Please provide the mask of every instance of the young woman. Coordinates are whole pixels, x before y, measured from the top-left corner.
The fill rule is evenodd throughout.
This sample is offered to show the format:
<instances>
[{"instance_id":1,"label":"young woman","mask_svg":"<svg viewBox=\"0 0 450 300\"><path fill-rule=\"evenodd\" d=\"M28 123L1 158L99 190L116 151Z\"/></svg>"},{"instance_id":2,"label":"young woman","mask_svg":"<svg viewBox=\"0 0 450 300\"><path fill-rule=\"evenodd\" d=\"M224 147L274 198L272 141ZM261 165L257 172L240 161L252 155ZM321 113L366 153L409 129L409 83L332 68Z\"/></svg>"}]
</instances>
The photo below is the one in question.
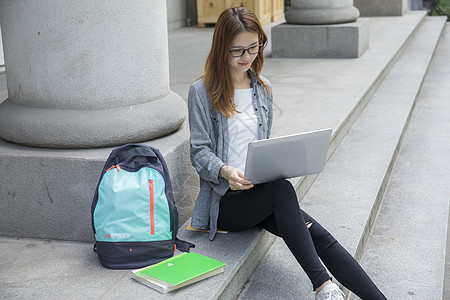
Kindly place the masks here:
<instances>
[{"instance_id":1,"label":"young woman","mask_svg":"<svg viewBox=\"0 0 450 300\"><path fill-rule=\"evenodd\" d=\"M230 231L247 229L256 226L260 226L283 239L311 281L316 294L316 299L343 299L342 290L335 284L320 261L319 257L339 282L363 299L386 299L354 259L316 220L300 209L294 188L287 180L281 180L255 185L245 178L243 173L247 146L250 141L269 137L272 123L272 92L270 82L260 75L264 60L262 51L267 43L267 37L255 15L245 7L226 9L220 16L216 24L211 49L206 62L204 76L191 85L188 98L191 152L191 160L200 177L200 191L195 205L191 225L196 228L210 230L210 240L214 238L218 227Z\"/></svg>"}]
</instances>

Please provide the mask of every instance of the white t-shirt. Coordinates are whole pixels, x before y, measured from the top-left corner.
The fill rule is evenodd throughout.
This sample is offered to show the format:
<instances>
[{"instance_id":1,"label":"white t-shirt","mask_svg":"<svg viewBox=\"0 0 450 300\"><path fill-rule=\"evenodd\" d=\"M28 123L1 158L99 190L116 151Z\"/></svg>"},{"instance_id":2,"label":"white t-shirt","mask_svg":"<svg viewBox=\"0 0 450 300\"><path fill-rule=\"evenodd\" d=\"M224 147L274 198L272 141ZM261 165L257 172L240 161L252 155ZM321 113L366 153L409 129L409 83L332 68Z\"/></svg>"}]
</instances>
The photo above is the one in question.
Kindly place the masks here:
<instances>
[{"instance_id":1,"label":"white t-shirt","mask_svg":"<svg viewBox=\"0 0 450 300\"><path fill-rule=\"evenodd\" d=\"M252 100L253 88L247 89L235 89L235 97L234 101L237 107L237 110L241 113L236 113L233 117L228 120L229 140L228 165L240 169L244 172L248 144L250 141L257 140L257 118L255 113L253 110Z\"/></svg>"}]
</instances>

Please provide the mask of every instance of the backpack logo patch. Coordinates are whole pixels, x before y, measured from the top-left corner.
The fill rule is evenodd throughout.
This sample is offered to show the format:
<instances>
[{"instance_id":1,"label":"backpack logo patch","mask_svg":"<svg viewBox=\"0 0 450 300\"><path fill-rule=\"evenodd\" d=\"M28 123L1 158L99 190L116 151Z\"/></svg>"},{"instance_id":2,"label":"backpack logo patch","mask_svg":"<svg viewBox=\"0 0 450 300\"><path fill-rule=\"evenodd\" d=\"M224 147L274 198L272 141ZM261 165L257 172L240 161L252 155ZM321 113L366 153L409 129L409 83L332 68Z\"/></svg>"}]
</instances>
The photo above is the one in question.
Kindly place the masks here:
<instances>
[{"instance_id":1,"label":"backpack logo patch","mask_svg":"<svg viewBox=\"0 0 450 300\"><path fill-rule=\"evenodd\" d=\"M131 235L130 233L109 233L105 235L106 238L111 239L128 239L132 236Z\"/></svg>"}]
</instances>

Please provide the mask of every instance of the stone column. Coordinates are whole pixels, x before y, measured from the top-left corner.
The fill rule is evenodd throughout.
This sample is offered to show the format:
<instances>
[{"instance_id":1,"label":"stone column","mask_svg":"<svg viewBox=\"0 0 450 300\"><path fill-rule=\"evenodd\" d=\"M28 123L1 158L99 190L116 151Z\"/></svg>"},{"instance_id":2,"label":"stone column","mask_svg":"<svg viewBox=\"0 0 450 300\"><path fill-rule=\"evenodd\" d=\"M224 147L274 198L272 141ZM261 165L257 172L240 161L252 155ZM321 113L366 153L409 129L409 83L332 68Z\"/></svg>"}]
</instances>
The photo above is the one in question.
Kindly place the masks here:
<instances>
[{"instance_id":1,"label":"stone column","mask_svg":"<svg viewBox=\"0 0 450 300\"><path fill-rule=\"evenodd\" d=\"M78 0L30 0L26 1L2 0L0 4L1 20L8 92L8 99L0 104L0 138L15 143L37 147L62 148L85 148L109 146L152 139L172 132L180 127L186 116L186 106L182 98L171 91L169 85L168 43L166 0L102 1Z\"/></svg>"},{"instance_id":2,"label":"stone column","mask_svg":"<svg viewBox=\"0 0 450 300\"><path fill-rule=\"evenodd\" d=\"M338 24L356 21L359 16L359 11L353 5L353 0L291 0L291 8L285 14L285 18L288 24L320 25L323 24Z\"/></svg>"},{"instance_id":3,"label":"stone column","mask_svg":"<svg viewBox=\"0 0 450 300\"><path fill-rule=\"evenodd\" d=\"M353 6L353 0L291 0L291 7L285 14L286 24L281 24L272 28L272 57L299 58L355 58L361 56L369 46L369 19L358 19L359 15L358 9Z\"/></svg>"}]
</instances>

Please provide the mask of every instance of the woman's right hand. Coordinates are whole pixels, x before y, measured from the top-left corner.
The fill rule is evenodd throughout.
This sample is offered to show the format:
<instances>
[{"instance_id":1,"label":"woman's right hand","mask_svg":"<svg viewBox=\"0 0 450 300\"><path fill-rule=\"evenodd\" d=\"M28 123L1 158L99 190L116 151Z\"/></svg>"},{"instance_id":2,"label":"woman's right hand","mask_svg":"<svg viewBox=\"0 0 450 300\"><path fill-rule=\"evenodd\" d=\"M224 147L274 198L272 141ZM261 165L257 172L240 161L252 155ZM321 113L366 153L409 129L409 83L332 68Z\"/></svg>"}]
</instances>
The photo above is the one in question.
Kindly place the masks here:
<instances>
[{"instance_id":1,"label":"woman's right hand","mask_svg":"<svg viewBox=\"0 0 450 300\"><path fill-rule=\"evenodd\" d=\"M229 184L231 190L245 190L249 189L253 187L253 185L250 180L245 179L243 171L239 169L227 165L223 165L220 170L219 175L221 177L227 180Z\"/></svg>"}]
</instances>

